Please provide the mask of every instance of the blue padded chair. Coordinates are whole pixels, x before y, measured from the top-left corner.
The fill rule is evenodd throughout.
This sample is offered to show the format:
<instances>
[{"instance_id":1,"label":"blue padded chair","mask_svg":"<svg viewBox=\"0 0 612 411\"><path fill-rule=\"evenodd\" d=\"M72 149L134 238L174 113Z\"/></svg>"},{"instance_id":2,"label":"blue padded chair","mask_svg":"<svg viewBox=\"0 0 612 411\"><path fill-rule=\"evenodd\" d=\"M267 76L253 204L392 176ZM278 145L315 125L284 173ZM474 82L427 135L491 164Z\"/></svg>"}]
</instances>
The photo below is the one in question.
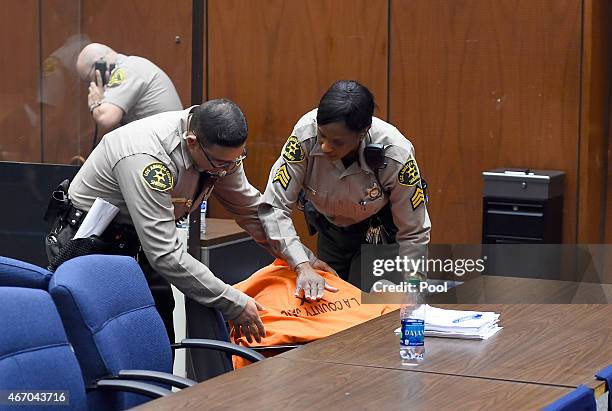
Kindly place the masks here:
<instances>
[{"instance_id":1,"label":"blue padded chair","mask_svg":"<svg viewBox=\"0 0 612 411\"><path fill-rule=\"evenodd\" d=\"M35 390L50 391L66 391L67 406L49 401L42 408L50 410L88 410L86 391L79 365L65 334L61 320L50 295L46 291L34 289L11 287L0 287L0 390L14 390L18 392ZM95 382L101 384L92 389L101 390L127 390L135 392L146 392L154 398L171 393L154 386L149 387L141 382L103 380ZM21 410L40 410L41 404L17 406ZM55 401L61 400L61 392L50 398Z\"/></svg>"},{"instance_id":2,"label":"blue padded chair","mask_svg":"<svg viewBox=\"0 0 612 411\"><path fill-rule=\"evenodd\" d=\"M594 390L584 385L580 385L573 391L544 408L542 411L596 411L596 404Z\"/></svg>"},{"instance_id":3,"label":"blue padded chair","mask_svg":"<svg viewBox=\"0 0 612 411\"><path fill-rule=\"evenodd\" d=\"M14 259L0 256L0 286L9 286L40 289L47 290L52 273L45 269L29 263Z\"/></svg>"},{"instance_id":4,"label":"blue padded chair","mask_svg":"<svg viewBox=\"0 0 612 411\"><path fill-rule=\"evenodd\" d=\"M87 409L85 389L78 363L70 347L60 319L50 295L43 290L9 287L0 287L0 390L68 390L70 409L78 410ZM40 409L40 405L32 405L29 409ZM59 405L54 409L61 409Z\"/></svg>"},{"instance_id":5,"label":"blue padded chair","mask_svg":"<svg viewBox=\"0 0 612 411\"><path fill-rule=\"evenodd\" d=\"M72 259L62 264L55 272L49 285L49 291L55 302L82 369L86 385L102 377L111 376L115 378L138 379L184 388L196 384L190 380L172 375L172 351L164 325L155 307L153 299L143 273L135 260L131 257L107 255L89 255ZM185 340L176 346L180 348L209 348L240 355L254 362L264 358L252 350L225 342L210 340ZM114 393L103 396L96 392L96 398L89 403L104 404L107 410L132 408L146 400L142 396Z\"/></svg>"}]
</instances>

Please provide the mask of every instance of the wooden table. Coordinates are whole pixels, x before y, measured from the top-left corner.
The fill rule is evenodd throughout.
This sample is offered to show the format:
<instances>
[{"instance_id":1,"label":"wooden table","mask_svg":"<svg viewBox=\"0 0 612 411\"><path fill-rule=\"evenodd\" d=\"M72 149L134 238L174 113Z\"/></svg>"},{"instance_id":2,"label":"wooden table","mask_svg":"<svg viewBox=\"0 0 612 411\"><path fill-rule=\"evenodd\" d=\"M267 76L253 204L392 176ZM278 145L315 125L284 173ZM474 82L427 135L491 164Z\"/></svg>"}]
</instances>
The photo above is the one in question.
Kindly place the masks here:
<instances>
[{"instance_id":1,"label":"wooden table","mask_svg":"<svg viewBox=\"0 0 612 411\"><path fill-rule=\"evenodd\" d=\"M437 294L431 297L430 304L569 304L612 304L612 284L596 282L580 282L499 276L477 276L470 279L458 287L451 289L446 293Z\"/></svg>"},{"instance_id":2,"label":"wooden table","mask_svg":"<svg viewBox=\"0 0 612 411\"><path fill-rule=\"evenodd\" d=\"M206 217L206 231L200 242L201 247L206 247L250 237L248 233L233 220L227 219L210 218Z\"/></svg>"},{"instance_id":3,"label":"wooden table","mask_svg":"<svg viewBox=\"0 0 612 411\"><path fill-rule=\"evenodd\" d=\"M570 392L578 385L585 384L595 389L596 398L605 392L605 383L595 380L594 373L612 363L612 305L513 305L494 305L448 306L452 308L499 312L504 329L486 341L461 340L430 337L426 338L426 362L416 367L401 366L398 339L393 332L400 322L397 311L267 360L210 380L167 398L151 402L140 409L161 410L192 409L196 408L221 409L244 407L251 409L293 409L309 407L339 409L450 409L454 410L495 409L538 409Z\"/></svg>"},{"instance_id":4,"label":"wooden table","mask_svg":"<svg viewBox=\"0 0 612 411\"><path fill-rule=\"evenodd\" d=\"M501 313L500 324L505 328L486 341L464 340L430 337L426 338L426 361L413 371L513 381L574 387L592 380L597 371L612 363L612 305L544 305L502 305L450 306L445 308L472 309ZM399 359L398 337L392 331L399 326L399 315L396 311L297 349L279 355L284 358L373 367L388 369L405 370Z\"/></svg>"},{"instance_id":5,"label":"wooden table","mask_svg":"<svg viewBox=\"0 0 612 411\"><path fill-rule=\"evenodd\" d=\"M292 410L296 409L393 410L514 410L539 409L573 390L569 388L456 376L337 364L276 357L220 376L162 399L155 400L137 408L137 410L192 410L196 409L217 410L237 409L254 410Z\"/></svg>"}]
</instances>

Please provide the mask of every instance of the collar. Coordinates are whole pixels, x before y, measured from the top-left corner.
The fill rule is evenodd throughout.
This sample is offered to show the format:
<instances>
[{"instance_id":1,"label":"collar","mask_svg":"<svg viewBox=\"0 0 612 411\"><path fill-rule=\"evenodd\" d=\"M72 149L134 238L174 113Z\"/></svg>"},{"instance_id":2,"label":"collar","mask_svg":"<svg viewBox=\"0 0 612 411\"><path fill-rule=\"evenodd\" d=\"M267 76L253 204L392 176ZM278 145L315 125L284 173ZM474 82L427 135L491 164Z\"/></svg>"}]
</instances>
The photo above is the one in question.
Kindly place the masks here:
<instances>
[{"instance_id":1,"label":"collar","mask_svg":"<svg viewBox=\"0 0 612 411\"><path fill-rule=\"evenodd\" d=\"M361 140L358 150L358 155L359 161L352 164L346 170L341 160L336 160L332 162L334 166L340 170L343 170L341 177L348 175L357 174L362 170L367 173L374 173L365 161L364 152L365 147L371 139L371 135L368 130L368 137ZM315 132L314 138L315 142L313 149L310 151L309 156L325 156L316 140L316 135L317 123L316 116L313 120L313 125Z\"/></svg>"},{"instance_id":2,"label":"collar","mask_svg":"<svg viewBox=\"0 0 612 411\"><path fill-rule=\"evenodd\" d=\"M357 174L364 172L367 174L373 174L373 172L367 164L365 160L364 152L365 148L369 141L367 137L361 140L358 150L358 161L353 162L348 168L345 168L344 165L340 159L332 162L335 167L342 171L341 177L350 175ZM315 143L314 147L311 151L309 155L314 156L324 156L319 144Z\"/></svg>"},{"instance_id":3,"label":"collar","mask_svg":"<svg viewBox=\"0 0 612 411\"><path fill-rule=\"evenodd\" d=\"M315 139L315 143L313 149L310 151L309 156L318 156L322 157L324 161L329 161L329 160L325 158L325 154L322 151L320 146L316 141L316 136L311 138ZM342 172L346 171L344 166L341 160L335 160L330 162L334 165L335 169L336 168Z\"/></svg>"},{"instance_id":4,"label":"collar","mask_svg":"<svg viewBox=\"0 0 612 411\"><path fill-rule=\"evenodd\" d=\"M344 169L340 177L341 178L347 176L356 174L360 174L365 171L364 166L364 153L363 153L365 146L365 139L361 139L357 154L358 159L351 164L348 168ZM333 163L339 163L340 167L345 168L341 160L338 160Z\"/></svg>"},{"instance_id":5,"label":"collar","mask_svg":"<svg viewBox=\"0 0 612 411\"><path fill-rule=\"evenodd\" d=\"M117 53L117 58L115 64L118 66L124 63L124 62L127 58L127 56L122 54Z\"/></svg>"},{"instance_id":6,"label":"collar","mask_svg":"<svg viewBox=\"0 0 612 411\"><path fill-rule=\"evenodd\" d=\"M178 131L181 147L182 155L184 160L185 168L190 169L193 165L193 161L187 147L187 143L185 137L184 139L184 134L188 127L188 120L189 116L193 110L196 106L194 105L182 111L179 123Z\"/></svg>"}]
</instances>

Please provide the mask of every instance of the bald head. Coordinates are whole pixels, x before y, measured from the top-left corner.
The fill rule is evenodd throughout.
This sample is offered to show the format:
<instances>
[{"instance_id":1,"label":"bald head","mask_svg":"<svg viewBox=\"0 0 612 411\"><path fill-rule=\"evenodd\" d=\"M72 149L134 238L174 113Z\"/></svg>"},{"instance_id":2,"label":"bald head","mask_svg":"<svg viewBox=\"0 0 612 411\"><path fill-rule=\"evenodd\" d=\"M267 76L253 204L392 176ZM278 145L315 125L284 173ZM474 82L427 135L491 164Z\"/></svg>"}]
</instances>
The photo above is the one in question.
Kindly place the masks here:
<instances>
[{"instance_id":1,"label":"bald head","mask_svg":"<svg viewBox=\"0 0 612 411\"><path fill-rule=\"evenodd\" d=\"M109 64L115 63L117 58L117 53L112 49L106 45L98 43L91 43L83 48L78 57L76 65L77 72L83 81L87 81L91 80L92 67L96 61L102 58Z\"/></svg>"}]
</instances>

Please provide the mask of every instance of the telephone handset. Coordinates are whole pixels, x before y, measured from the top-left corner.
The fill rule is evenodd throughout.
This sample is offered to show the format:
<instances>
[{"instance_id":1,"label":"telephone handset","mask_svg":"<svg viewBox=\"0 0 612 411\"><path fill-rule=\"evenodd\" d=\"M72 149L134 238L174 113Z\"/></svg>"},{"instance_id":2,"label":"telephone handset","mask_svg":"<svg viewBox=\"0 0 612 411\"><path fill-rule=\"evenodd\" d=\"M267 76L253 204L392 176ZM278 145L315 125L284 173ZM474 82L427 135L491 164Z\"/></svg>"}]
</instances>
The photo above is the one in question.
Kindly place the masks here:
<instances>
[{"instance_id":1,"label":"telephone handset","mask_svg":"<svg viewBox=\"0 0 612 411\"><path fill-rule=\"evenodd\" d=\"M105 86L108 82L110 78L112 72L115 68L115 64L107 65L106 61L102 58L101 58L95 62L94 67L94 81L97 85L97 76L96 72L99 71L101 75L102 82L102 86ZM95 122L94 134L92 144L92 152L95 147L97 142L98 128L98 124Z\"/></svg>"},{"instance_id":2,"label":"telephone handset","mask_svg":"<svg viewBox=\"0 0 612 411\"><path fill-rule=\"evenodd\" d=\"M113 64L107 65L106 61L102 58L95 62L94 68L94 72L99 71L101 75L102 80L102 84L103 86L107 84L109 80L110 76L112 72L115 68L115 64Z\"/></svg>"}]
</instances>

